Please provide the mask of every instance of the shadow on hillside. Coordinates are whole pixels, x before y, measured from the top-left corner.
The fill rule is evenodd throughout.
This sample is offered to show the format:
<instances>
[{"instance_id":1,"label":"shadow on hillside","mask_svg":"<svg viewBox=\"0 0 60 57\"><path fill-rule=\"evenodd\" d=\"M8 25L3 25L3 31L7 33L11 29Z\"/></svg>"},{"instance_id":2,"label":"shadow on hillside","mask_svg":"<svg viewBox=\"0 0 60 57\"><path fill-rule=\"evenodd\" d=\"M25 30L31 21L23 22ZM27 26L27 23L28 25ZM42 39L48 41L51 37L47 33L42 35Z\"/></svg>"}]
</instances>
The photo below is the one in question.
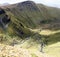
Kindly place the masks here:
<instances>
[{"instance_id":1,"label":"shadow on hillside","mask_svg":"<svg viewBox=\"0 0 60 57\"><path fill-rule=\"evenodd\" d=\"M58 33L56 33L52 35L46 36L42 36L45 37L47 44L48 45L53 44L59 42L60 42L60 32Z\"/></svg>"}]
</instances>

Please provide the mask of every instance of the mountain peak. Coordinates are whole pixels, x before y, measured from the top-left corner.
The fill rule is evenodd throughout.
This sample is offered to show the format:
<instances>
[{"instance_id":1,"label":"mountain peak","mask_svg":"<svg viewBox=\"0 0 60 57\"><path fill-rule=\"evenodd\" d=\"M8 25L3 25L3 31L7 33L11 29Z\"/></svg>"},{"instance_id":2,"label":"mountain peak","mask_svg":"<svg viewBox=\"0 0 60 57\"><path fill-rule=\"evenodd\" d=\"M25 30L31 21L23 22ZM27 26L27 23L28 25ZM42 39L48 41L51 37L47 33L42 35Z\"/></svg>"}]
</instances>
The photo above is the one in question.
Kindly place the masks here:
<instances>
[{"instance_id":1,"label":"mountain peak","mask_svg":"<svg viewBox=\"0 0 60 57\"><path fill-rule=\"evenodd\" d=\"M23 1L25 2L18 3L17 7L20 7L22 9L27 10L25 9L30 10L38 10L38 8L36 4L32 1Z\"/></svg>"},{"instance_id":2,"label":"mountain peak","mask_svg":"<svg viewBox=\"0 0 60 57\"><path fill-rule=\"evenodd\" d=\"M27 5L36 4L32 1L25 1L23 2L17 4L19 5Z\"/></svg>"}]
</instances>

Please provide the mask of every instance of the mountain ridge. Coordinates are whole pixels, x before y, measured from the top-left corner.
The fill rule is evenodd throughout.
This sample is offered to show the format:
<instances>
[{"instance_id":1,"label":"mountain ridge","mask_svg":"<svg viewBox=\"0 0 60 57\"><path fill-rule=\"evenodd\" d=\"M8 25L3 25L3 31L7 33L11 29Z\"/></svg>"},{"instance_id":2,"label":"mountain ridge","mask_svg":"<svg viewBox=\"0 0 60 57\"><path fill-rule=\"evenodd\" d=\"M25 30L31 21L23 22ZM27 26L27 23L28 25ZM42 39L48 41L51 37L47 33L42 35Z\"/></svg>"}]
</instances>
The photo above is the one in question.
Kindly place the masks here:
<instances>
[{"instance_id":1,"label":"mountain ridge","mask_svg":"<svg viewBox=\"0 0 60 57\"><path fill-rule=\"evenodd\" d=\"M59 18L60 18L59 14L60 15L59 12L60 11L57 7L56 10L55 10L55 8L47 7L47 6L40 4L40 5L35 4L33 1L24 1L25 2L17 3L18 4L8 5L8 6L4 6L0 8L3 8L8 15L8 16L11 16L11 21L9 26L9 29L8 30L11 33L12 31L14 34L16 33L17 34L20 35L22 38L24 34L24 36L27 36L28 35L29 36L31 34L31 31L28 28L32 28L33 29L33 28L42 28L42 29L59 29L60 27L59 26L60 26L59 20L60 21ZM59 10L55 13L55 12L52 12L57 10ZM55 20L57 20L56 22ZM11 30L11 32L9 30ZM59 25L59 26L56 25ZM56 14L56 13L58 13ZM27 32L26 32L27 31Z\"/></svg>"}]
</instances>

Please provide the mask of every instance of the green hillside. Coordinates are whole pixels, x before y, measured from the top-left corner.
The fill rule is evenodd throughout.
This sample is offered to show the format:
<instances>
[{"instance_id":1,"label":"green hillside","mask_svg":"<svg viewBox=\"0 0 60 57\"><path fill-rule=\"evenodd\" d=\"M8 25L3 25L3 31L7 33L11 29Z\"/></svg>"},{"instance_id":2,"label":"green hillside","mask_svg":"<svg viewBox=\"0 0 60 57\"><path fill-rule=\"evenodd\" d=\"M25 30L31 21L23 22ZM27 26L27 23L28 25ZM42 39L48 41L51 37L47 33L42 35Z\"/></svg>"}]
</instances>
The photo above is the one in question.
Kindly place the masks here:
<instances>
[{"instance_id":1,"label":"green hillside","mask_svg":"<svg viewBox=\"0 0 60 57\"><path fill-rule=\"evenodd\" d=\"M6 6L4 7L0 7L4 9L3 10L5 11L5 14L2 14L2 18L6 13L10 18L10 21L8 26L6 30L8 32L5 32L12 36L16 35L17 37L17 35L21 37L22 38L30 37L34 35L36 33L30 30L31 29L42 29L40 30L46 29L55 30L55 29L59 30L60 26L60 19L58 18L60 18L59 14L60 16L59 10L60 12L60 9L46 6L41 4L36 4L32 1L25 1L23 2L11 5Z\"/></svg>"},{"instance_id":2,"label":"green hillside","mask_svg":"<svg viewBox=\"0 0 60 57\"><path fill-rule=\"evenodd\" d=\"M53 29L53 30L56 29L60 29L60 8L49 7L41 4L38 4L38 6L40 9L44 17L44 18L41 22L42 26L44 26L44 28Z\"/></svg>"},{"instance_id":3,"label":"green hillside","mask_svg":"<svg viewBox=\"0 0 60 57\"><path fill-rule=\"evenodd\" d=\"M20 3L8 6L6 6L6 12L7 10L10 14L11 16L11 14L15 16L14 17L20 21L23 25L29 28L36 28L40 27L41 29L41 26L44 30L45 28L48 29L54 29L52 30L56 29L60 29L59 25L60 27L60 18L59 20L60 16L59 17L60 13L60 9L58 8L49 7L41 4L38 4L38 5L31 1L26 1L21 3Z\"/></svg>"},{"instance_id":4,"label":"green hillside","mask_svg":"<svg viewBox=\"0 0 60 57\"><path fill-rule=\"evenodd\" d=\"M49 7L42 4L37 4L32 1L25 1L23 2L11 5L1 7L0 10L0 43L5 44L12 46L16 45L17 47L24 48L30 51L31 52L33 57L35 57L36 54L38 57L39 57L39 53L41 57L40 48L41 50L41 44L42 42L45 46L45 48L43 48L44 50L47 54L53 54L57 53L57 56L60 56L58 55L59 53L59 49L60 51L59 45L56 44L60 44L60 10L59 8ZM56 45L57 48L55 50L55 47ZM50 46L53 47L53 48L50 48ZM52 53L51 52L51 51L54 52ZM51 50L53 50L54 49L54 51ZM43 53L42 55L44 55ZM46 57L46 54L45 55Z\"/></svg>"}]
</instances>

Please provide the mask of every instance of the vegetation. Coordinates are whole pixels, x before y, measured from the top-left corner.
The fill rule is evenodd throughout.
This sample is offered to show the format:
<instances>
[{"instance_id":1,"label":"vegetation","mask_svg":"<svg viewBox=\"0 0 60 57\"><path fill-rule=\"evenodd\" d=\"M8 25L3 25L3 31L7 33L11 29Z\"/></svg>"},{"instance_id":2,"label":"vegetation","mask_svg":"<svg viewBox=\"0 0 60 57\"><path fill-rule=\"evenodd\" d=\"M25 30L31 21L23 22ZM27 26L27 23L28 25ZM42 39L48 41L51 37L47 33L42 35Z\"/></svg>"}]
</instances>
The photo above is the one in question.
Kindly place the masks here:
<instances>
[{"instance_id":1,"label":"vegetation","mask_svg":"<svg viewBox=\"0 0 60 57\"><path fill-rule=\"evenodd\" d=\"M35 4L34 2L30 1L26 1L21 3L5 6L6 7L2 7L4 12L5 13L1 13L2 10L0 8L0 41L1 47L3 44L3 51L0 52L4 53L1 55L6 54L3 56L7 57L5 55L7 54L2 52L6 52L6 50L8 55L9 51L9 50L13 48L14 49L12 53L16 54L17 53L17 49L18 51L19 49L18 54L20 54L19 56L17 54L17 57L19 57L20 55L22 56L20 53L21 53L20 50L22 50L27 49L29 52L28 51L29 55L29 56L26 56L28 57L30 56L31 57L31 56L34 57L38 57L42 56L41 57L45 56L45 57L49 55L49 57L51 57L50 55L57 57L60 57L59 53L60 49L60 9L56 8L49 7L41 4ZM4 30L3 28L7 25L8 25ZM41 50L45 52L45 53L40 52ZM1 24L1 20L3 19L3 21ZM24 55L25 54L24 52L26 51L23 51ZM16 53L14 53L15 51L16 49ZM7 47L8 51L6 49ZM3 25L4 22L4 27ZM2 55L1 57L3 57ZM10 22L7 22L8 21ZM4 46L5 45L7 46ZM23 49L20 49L21 48Z\"/></svg>"}]
</instances>

